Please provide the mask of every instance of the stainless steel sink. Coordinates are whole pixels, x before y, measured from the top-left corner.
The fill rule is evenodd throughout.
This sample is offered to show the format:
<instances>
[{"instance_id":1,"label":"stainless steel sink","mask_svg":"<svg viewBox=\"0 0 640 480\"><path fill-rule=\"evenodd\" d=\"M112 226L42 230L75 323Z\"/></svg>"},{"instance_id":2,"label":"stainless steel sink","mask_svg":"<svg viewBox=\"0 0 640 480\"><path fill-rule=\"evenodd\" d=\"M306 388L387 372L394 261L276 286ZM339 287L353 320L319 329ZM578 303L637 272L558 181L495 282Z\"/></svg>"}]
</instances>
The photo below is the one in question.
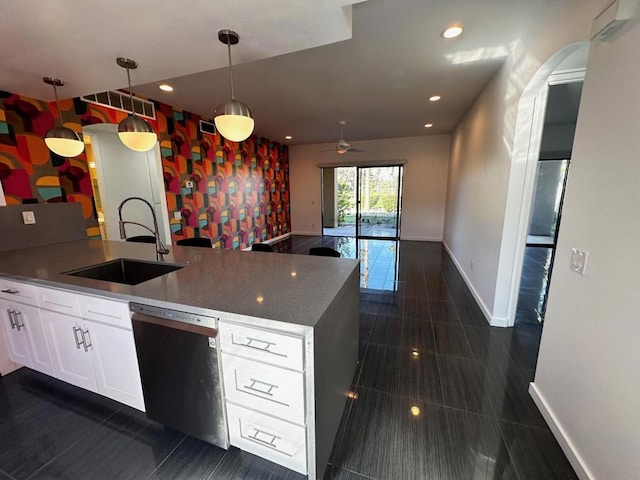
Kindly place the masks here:
<instances>
[{"instance_id":1,"label":"stainless steel sink","mask_svg":"<svg viewBox=\"0 0 640 480\"><path fill-rule=\"evenodd\" d=\"M70 271L64 273L69 275L100 280L130 285L135 285L183 268L184 267L180 265L121 258L115 260Z\"/></svg>"}]
</instances>

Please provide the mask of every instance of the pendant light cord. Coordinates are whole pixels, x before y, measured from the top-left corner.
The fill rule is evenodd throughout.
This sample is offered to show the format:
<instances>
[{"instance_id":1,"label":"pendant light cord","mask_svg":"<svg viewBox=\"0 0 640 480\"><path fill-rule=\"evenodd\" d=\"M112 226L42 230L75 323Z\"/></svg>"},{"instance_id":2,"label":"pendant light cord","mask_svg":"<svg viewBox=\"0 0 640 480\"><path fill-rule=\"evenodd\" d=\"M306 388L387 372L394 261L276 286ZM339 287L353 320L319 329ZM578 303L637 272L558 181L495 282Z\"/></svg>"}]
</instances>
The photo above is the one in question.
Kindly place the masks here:
<instances>
[{"instance_id":1,"label":"pendant light cord","mask_svg":"<svg viewBox=\"0 0 640 480\"><path fill-rule=\"evenodd\" d=\"M130 77L130 71L129 67L126 67L129 90L131 105L132 116L136 116L134 105L133 94Z\"/></svg>"},{"instance_id":2,"label":"pendant light cord","mask_svg":"<svg viewBox=\"0 0 640 480\"><path fill-rule=\"evenodd\" d=\"M58 111L58 114L61 128L63 125L63 120L61 112L59 105L58 99L57 88L55 84L52 84L54 90L54 94L56 105L56 107Z\"/></svg>"},{"instance_id":3,"label":"pendant light cord","mask_svg":"<svg viewBox=\"0 0 640 480\"><path fill-rule=\"evenodd\" d=\"M231 47L231 42L230 38L227 38L228 53L229 73L231 92L231 100L235 100L234 92L233 77L232 68Z\"/></svg>"}]
</instances>

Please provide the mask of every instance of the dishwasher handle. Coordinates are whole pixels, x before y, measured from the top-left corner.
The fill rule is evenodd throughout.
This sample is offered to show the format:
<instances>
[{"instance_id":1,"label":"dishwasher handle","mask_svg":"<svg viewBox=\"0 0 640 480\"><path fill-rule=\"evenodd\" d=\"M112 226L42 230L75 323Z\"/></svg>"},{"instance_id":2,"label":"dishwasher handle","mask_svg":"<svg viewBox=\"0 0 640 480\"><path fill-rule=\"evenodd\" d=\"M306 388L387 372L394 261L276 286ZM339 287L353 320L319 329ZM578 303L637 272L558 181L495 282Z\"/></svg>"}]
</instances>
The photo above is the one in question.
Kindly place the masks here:
<instances>
[{"instance_id":1,"label":"dishwasher handle","mask_svg":"<svg viewBox=\"0 0 640 480\"><path fill-rule=\"evenodd\" d=\"M218 333L218 329L216 328L189 323L176 320L171 320L155 316L134 312L132 316L132 322L137 322L149 323L169 328L190 332L210 337L217 337Z\"/></svg>"}]
</instances>

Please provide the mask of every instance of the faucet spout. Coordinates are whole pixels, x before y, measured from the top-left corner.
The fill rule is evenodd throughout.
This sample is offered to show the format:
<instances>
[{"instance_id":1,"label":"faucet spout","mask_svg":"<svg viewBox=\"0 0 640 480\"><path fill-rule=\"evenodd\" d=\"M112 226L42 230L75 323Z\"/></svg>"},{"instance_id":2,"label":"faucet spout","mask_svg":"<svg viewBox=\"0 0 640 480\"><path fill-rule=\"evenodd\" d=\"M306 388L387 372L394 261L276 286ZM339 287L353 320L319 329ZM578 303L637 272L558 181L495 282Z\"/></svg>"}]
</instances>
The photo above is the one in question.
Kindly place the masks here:
<instances>
[{"instance_id":1,"label":"faucet spout","mask_svg":"<svg viewBox=\"0 0 640 480\"><path fill-rule=\"evenodd\" d=\"M122 201L118 208L119 222L119 229L121 238L126 240L125 224L133 224L144 228L153 234L155 239L156 253L156 257L157 261L164 261L164 256L170 252L160 240L158 224L156 215L152 205L146 200L140 197L132 196L134 197L129 197ZM134 221L124 221L122 217L122 209L125 204L132 200L137 200L142 202L148 206L151 212L153 221L153 229L152 229L145 225Z\"/></svg>"}]
</instances>

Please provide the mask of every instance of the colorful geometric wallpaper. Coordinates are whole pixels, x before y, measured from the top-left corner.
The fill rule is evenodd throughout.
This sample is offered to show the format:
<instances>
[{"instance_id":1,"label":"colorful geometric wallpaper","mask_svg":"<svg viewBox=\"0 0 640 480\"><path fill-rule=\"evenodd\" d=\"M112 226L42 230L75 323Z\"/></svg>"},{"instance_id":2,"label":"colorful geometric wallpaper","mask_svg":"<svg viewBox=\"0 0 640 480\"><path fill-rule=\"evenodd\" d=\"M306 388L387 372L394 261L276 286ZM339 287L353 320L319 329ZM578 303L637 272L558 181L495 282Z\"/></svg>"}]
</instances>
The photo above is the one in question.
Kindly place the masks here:
<instances>
[{"instance_id":1,"label":"colorful geometric wallpaper","mask_svg":"<svg viewBox=\"0 0 640 480\"><path fill-rule=\"evenodd\" d=\"M244 248L256 242L290 232L289 170L287 146L254 135L242 143L230 142L219 136L200 132L199 116L155 101L156 120L149 120L158 133L162 157L165 187L173 241L198 236L210 238L217 248ZM60 157L49 151L44 142L44 135L54 124L57 113L55 104L0 91L0 180L3 186L7 204L67 202L77 202L82 205L89 237L100 237L90 177L85 153L70 159ZM84 102L78 98L60 101L65 126L81 134L81 126L99 123L118 123L127 113ZM172 214L181 211L182 220L174 220ZM193 182L193 188L185 188L186 181Z\"/></svg>"}]
</instances>

